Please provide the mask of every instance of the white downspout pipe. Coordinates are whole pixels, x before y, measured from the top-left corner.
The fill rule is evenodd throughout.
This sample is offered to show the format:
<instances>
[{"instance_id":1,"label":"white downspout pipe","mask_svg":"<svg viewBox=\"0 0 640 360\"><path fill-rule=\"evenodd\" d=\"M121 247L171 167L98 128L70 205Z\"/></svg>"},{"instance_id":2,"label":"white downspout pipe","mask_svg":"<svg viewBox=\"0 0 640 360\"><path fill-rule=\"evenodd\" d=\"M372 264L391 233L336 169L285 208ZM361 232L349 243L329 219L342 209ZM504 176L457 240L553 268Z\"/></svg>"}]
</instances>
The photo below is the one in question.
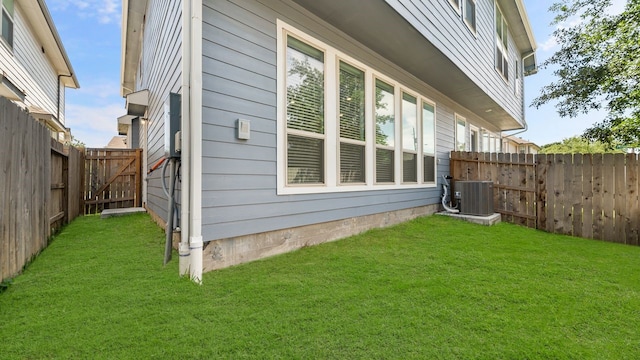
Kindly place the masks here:
<instances>
[{"instance_id":1,"label":"white downspout pipe","mask_svg":"<svg viewBox=\"0 0 640 360\"><path fill-rule=\"evenodd\" d=\"M188 99L188 105L190 109L189 144L190 152L189 156L190 166L189 193L188 207L190 212L189 223L190 277L195 282L201 284L202 280L203 260L202 213L202 134L202 28L202 0L184 0L185 8L182 15L187 17L189 29L183 29L183 33L189 38L189 50L184 52L189 57L182 60L189 68L187 73L183 73L183 77L187 77L190 84L190 95Z\"/></svg>"},{"instance_id":2,"label":"white downspout pipe","mask_svg":"<svg viewBox=\"0 0 640 360\"><path fill-rule=\"evenodd\" d=\"M181 240L179 246L179 272L180 276L190 275L190 256L189 241L191 220L190 211L191 159L191 152L190 125L191 121L190 104L190 79L191 51L190 46L191 42L190 31L191 22L190 13L190 0L185 0L182 4L182 34L181 93L182 97L181 106L181 135L182 139L181 162L181 175L182 179L181 190Z\"/></svg>"},{"instance_id":3,"label":"white downspout pipe","mask_svg":"<svg viewBox=\"0 0 640 360\"><path fill-rule=\"evenodd\" d=\"M192 82L192 129L192 159L194 159L192 167L192 210L192 232L190 240L190 247L192 249L192 263L191 276L194 281L198 283L202 283L203 261L202 213L202 111L203 107L202 92L202 76L203 72L202 65L202 41L203 37L202 22L203 0L193 0L192 11Z\"/></svg>"}]
</instances>

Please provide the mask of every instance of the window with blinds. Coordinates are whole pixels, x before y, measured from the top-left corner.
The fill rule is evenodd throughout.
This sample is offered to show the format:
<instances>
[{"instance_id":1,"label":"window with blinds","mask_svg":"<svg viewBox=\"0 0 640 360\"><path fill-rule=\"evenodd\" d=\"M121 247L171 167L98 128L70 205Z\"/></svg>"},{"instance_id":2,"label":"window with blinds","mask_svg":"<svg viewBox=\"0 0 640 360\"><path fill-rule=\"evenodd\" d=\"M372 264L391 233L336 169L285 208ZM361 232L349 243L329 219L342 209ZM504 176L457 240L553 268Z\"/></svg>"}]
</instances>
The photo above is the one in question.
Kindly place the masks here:
<instances>
[{"instance_id":1,"label":"window with blinds","mask_svg":"<svg viewBox=\"0 0 640 360\"><path fill-rule=\"evenodd\" d=\"M287 184L324 184L324 147L325 143L324 126L324 53L317 49L291 36L287 36L286 77L287 104L286 109L287 133Z\"/></svg>"},{"instance_id":2,"label":"window with blinds","mask_svg":"<svg viewBox=\"0 0 640 360\"><path fill-rule=\"evenodd\" d=\"M402 138L403 160L402 166L403 178L403 182L417 182L417 160L418 140L417 117L417 98L404 92L402 95Z\"/></svg>"},{"instance_id":3,"label":"window with blinds","mask_svg":"<svg viewBox=\"0 0 640 360\"><path fill-rule=\"evenodd\" d=\"M340 151L340 183L365 183L365 75L363 71L352 66L340 60L339 71L339 117Z\"/></svg>"},{"instance_id":4,"label":"window with blinds","mask_svg":"<svg viewBox=\"0 0 640 360\"><path fill-rule=\"evenodd\" d=\"M423 181L428 182L435 182L435 108L433 104L427 102L423 102L422 107L422 141L423 163Z\"/></svg>"},{"instance_id":5,"label":"window with blinds","mask_svg":"<svg viewBox=\"0 0 640 360\"><path fill-rule=\"evenodd\" d=\"M495 9L496 31L495 39L496 45L496 60L495 66L499 73L503 76L505 80L509 80L508 61L508 29L506 21L498 6L496 3Z\"/></svg>"},{"instance_id":6,"label":"window with blinds","mask_svg":"<svg viewBox=\"0 0 640 360\"><path fill-rule=\"evenodd\" d=\"M418 92L390 78L344 53L278 20L278 28L282 31L278 37L278 107L277 188L278 194L308 194L362 190L434 187L436 178L436 104Z\"/></svg>"},{"instance_id":7,"label":"window with blinds","mask_svg":"<svg viewBox=\"0 0 640 360\"><path fill-rule=\"evenodd\" d=\"M380 80L376 79L375 96L375 106L376 132L375 136L376 142L376 183L393 183L395 180L394 172L395 172L394 162L395 144L395 112L394 87Z\"/></svg>"}]
</instances>

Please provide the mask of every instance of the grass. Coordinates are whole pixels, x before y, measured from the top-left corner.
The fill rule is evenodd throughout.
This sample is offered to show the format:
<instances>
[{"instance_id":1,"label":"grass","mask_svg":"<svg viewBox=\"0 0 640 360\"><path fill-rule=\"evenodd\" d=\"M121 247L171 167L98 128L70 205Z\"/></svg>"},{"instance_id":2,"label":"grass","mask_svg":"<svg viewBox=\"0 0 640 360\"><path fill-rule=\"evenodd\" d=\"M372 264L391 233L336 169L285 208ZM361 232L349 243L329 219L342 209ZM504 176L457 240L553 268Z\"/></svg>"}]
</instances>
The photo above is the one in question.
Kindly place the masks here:
<instances>
[{"instance_id":1,"label":"grass","mask_svg":"<svg viewBox=\"0 0 640 360\"><path fill-rule=\"evenodd\" d=\"M240 266L205 274L202 287L177 277L177 260L162 267L164 235L144 214L103 220L92 215L72 222L40 256L0 296L0 359L72 358L214 358L237 359L247 358L422 359L639 359L640 355L640 248L548 234L507 224L487 228L437 216L418 219L392 228L371 231L361 235Z\"/></svg>"}]
</instances>

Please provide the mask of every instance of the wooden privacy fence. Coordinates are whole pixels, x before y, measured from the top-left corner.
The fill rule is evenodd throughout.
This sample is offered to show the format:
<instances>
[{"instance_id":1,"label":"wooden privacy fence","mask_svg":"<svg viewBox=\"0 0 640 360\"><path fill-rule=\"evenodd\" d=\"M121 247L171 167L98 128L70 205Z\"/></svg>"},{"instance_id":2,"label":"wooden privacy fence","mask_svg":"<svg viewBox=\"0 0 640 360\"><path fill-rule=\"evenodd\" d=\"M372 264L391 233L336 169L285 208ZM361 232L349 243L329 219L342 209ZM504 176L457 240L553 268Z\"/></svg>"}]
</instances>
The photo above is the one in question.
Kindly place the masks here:
<instances>
[{"instance_id":1,"label":"wooden privacy fence","mask_svg":"<svg viewBox=\"0 0 640 360\"><path fill-rule=\"evenodd\" d=\"M502 215L503 220L550 232L635 245L639 245L640 219L639 183L640 163L637 154L541 154L537 155L451 152L451 170L454 181L459 180L490 180L494 182L494 209Z\"/></svg>"},{"instance_id":2,"label":"wooden privacy fence","mask_svg":"<svg viewBox=\"0 0 640 360\"><path fill-rule=\"evenodd\" d=\"M141 182L142 174L141 159L142 149L106 149L92 148L85 150L85 170L83 196L85 214L97 213L107 209L138 207L142 206L142 186Z\"/></svg>"},{"instance_id":3,"label":"wooden privacy fence","mask_svg":"<svg viewBox=\"0 0 640 360\"><path fill-rule=\"evenodd\" d=\"M82 153L73 147L66 147L51 138L50 131L14 104L0 96L0 282L17 274L29 260L47 246L50 236L62 226L77 217L80 211L80 188L82 172L77 171L83 164Z\"/></svg>"}]
</instances>

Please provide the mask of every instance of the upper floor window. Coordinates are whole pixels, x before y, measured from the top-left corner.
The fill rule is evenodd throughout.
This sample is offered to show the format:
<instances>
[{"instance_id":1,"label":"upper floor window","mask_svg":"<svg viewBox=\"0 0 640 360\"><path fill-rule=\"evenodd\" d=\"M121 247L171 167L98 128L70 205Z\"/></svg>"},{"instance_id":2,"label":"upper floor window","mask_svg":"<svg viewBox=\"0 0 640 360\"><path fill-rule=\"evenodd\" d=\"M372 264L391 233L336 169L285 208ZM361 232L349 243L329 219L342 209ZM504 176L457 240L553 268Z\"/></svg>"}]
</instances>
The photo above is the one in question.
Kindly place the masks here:
<instances>
[{"instance_id":1,"label":"upper floor window","mask_svg":"<svg viewBox=\"0 0 640 360\"><path fill-rule=\"evenodd\" d=\"M2 0L2 13L1 20L2 34L1 32L2 37L7 43L11 47L13 47L13 33L14 25L13 21L14 15L14 0Z\"/></svg>"},{"instance_id":2,"label":"upper floor window","mask_svg":"<svg viewBox=\"0 0 640 360\"><path fill-rule=\"evenodd\" d=\"M496 4L495 8L496 30L496 35L495 39L496 47L496 68L503 76L507 81L509 78L509 74L508 70L509 66L508 61L508 27L505 18Z\"/></svg>"},{"instance_id":3,"label":"upper floor window","mask_svg":"<svg viewBox=\"0 0 640 360\"><path fill-rule=\"evenodd\" d=\"M476 31L476 0L464 0L463 16L465 23L472 31L474 34Z\"/></svg>"}]
</instances>

